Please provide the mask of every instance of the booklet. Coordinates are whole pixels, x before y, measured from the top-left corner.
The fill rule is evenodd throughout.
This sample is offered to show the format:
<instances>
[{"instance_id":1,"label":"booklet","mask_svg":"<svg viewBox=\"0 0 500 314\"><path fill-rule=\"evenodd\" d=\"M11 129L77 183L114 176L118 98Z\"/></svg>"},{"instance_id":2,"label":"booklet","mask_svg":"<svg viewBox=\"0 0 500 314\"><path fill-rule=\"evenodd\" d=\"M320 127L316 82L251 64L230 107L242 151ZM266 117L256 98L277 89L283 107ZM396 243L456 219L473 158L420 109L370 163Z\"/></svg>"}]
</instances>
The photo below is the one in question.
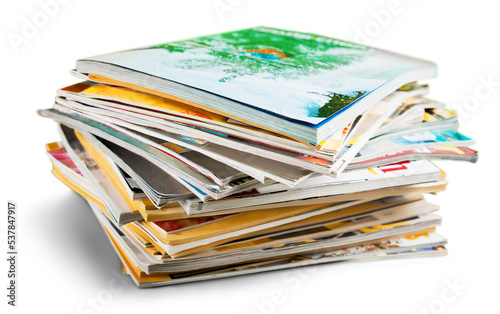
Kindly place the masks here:
<instances>
[{"instance_id":1,"label":"booklet","mask_svg":"<svg viewBox=\"0 0 500 314\"><path fill-rule=\"evenodd\" d=\"M339 130L380 99L407 83L436 77L436 65L431 62L346 41L318 35L265 27L256 27L237 31L205 36L80 59L76 64L76 71L96 81L131 84L150 90L160 92L175 100L183 99L187 104L302 140L315 146Z\"/></svg>"}]
</instances>

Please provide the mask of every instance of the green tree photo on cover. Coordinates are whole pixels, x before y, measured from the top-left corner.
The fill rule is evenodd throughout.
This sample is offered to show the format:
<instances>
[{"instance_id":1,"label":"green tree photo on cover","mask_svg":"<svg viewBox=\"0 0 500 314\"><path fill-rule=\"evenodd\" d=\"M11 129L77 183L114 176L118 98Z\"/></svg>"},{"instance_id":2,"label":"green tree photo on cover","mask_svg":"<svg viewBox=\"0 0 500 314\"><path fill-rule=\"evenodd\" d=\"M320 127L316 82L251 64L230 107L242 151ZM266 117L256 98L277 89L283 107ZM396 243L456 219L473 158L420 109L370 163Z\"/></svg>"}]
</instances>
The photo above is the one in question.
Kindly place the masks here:
<instances>
[{"instance_id":1,"label":"green tree photo on cover","mask_svg":"<svg viewBox=\"0 0 500 314\"><path fill-rule=\"evenodd\" d=\"M358 51L367 49L366 47L340 41L317 41L313 34L311 38L302 38L298 36L286 36L272 32L255 29L246 29L238 31L195 38L188 40L167 43L151 46L146 49L164 49L173 53L182 53L187 51L206 54L215 57L210 59L194 57L190 59L181 60L176 66L185 69L207 69L217 67L223 67L226 75L220 78L218 82L228 82L240 76L248 76L259 75L268 79L284 78L294 80L305 76L317 74L323 71L330 71L360 60L364 57ZM326 118L330 116L364 95L367 91L357 91L349 95L340 94L333 92L329 92L325 95L330 100L318 109L309 111L309 116Z\"/></svg>"},{"instance_id":2,"label":"green tree photo on cover","mask_svg":"<svg viewBox=\"0 0 500 314\"><path fill-rule=\"evenodd\" d=\"M315 117L322 117L326 118L339 111L353 102L363 96L366 92L357 91L356 96L351 96L335 93L331 93L327 95L330 99L327 103L322 106L315 115Z\"/></svg>"}]
</instances>

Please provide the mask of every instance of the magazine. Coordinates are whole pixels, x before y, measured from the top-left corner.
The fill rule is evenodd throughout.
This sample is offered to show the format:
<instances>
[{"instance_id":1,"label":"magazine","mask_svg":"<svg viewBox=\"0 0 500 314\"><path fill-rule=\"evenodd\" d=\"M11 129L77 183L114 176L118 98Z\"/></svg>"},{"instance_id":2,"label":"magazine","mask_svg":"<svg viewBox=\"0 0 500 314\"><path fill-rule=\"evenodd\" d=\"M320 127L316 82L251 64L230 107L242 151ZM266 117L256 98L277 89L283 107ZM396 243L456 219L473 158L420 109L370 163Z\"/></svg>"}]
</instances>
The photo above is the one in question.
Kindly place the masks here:
<instances>
[{"instance_id":1,"label":"magazine","mask_svg":"<svg viewBox=\"0 0 500 314\"><path fill-rule=\"evenodd\" d=\"M189 105L213 112L294 137L316 146L373 104L404 84L434 77L436 73L436 65L430 62L324 36L264 27L252 28L118 52L77 60L76 71L96 81L114 80L115 85L119 81L164 93L172 99L185 99Z\"/></svg>"}]
</instances>

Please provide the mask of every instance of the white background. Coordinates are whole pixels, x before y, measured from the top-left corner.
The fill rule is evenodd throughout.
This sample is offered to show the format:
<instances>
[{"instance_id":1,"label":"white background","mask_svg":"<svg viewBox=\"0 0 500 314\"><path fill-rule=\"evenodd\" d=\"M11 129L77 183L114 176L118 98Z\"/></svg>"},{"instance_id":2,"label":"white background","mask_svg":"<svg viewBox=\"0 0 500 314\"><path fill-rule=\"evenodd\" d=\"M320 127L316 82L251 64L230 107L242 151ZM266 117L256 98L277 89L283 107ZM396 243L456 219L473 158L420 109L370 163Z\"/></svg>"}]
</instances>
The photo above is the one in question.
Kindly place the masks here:
<instances>
[{"instance_id":1,"label":"white background","mask_svg":"<svg viewBox=\"0 0 500 314\"><path fill-rule=\"evenodd\" d=\"M272 1L228 0L212 1L66 1L44 22L42 8L36 0L3 2L0 9L1 37L1 195L1 233L0 304L11 313L46 310L52 313L115 313L122 311L193 313L309 313L320 310L327 313L420 313L465 313L495 312L498 308L499 281L497 235L500 209L496 197L499 190L497 167L500 87L499 42L499 8L494 1L397 1L394 8L390 1ZM290 270L161 288L140 290L126 276L117 282L114 273L122 271L119 261L85 202L51 175L49 162L44 153L44 143L58 140L55 124L36 115L36 109L51 107L55 89L78 82L68 72L78 58L140 46L248 27L258 25L270 26L315 33L350 40L362 40L371 45L432 60L439 65L439 77L431 82L431 97L461 108L461 132L476 139L480 157L478 164L447 162L439 163L447 172L450 182L448 190L435 198L444 219L440 232L449 239L449 255L445 257L333 264L311 267L295 273ZM18 307L7 307L6 213L8 199L18 203ZM9 38L22 35L23 25L39 17L38 31L14 46ZM449 284L456 282L461 286L457 293L447 290ZM483 85L486 79L498 83L489 89ZM271 295L277 293L283 296L271 305ZM110 292L109 283L116 285L118 291ZM356 34L364 31L364 39ZM93 310L92 299L97 300Z\"/></svg>"}]
</instances>

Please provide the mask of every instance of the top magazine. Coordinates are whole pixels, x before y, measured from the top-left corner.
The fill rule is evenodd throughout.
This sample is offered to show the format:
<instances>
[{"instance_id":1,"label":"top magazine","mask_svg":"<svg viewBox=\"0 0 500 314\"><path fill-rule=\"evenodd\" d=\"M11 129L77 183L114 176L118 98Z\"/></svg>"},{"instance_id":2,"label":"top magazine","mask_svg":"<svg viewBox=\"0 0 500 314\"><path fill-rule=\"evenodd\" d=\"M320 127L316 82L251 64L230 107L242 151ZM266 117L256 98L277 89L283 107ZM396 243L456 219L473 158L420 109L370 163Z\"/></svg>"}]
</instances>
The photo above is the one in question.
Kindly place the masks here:
<instances>
[{"instance_id":1,"label":"top magazine","mask_svg":"<svg viewBox=\"0 0 500 314\"><path fill-rule=\"evenodd\" d=\"M220 114L238 121L292 137L315 146L332 136L373 105L405 84L435 77L437 71L435 63L367 46L314 34L297 32L265 27L256 27L247 29L177 41L97 56L78 60L76 64L76 71L92 80L134 88L142 91L159 93L163 96Z\"/></svg>"}]
</instances>

